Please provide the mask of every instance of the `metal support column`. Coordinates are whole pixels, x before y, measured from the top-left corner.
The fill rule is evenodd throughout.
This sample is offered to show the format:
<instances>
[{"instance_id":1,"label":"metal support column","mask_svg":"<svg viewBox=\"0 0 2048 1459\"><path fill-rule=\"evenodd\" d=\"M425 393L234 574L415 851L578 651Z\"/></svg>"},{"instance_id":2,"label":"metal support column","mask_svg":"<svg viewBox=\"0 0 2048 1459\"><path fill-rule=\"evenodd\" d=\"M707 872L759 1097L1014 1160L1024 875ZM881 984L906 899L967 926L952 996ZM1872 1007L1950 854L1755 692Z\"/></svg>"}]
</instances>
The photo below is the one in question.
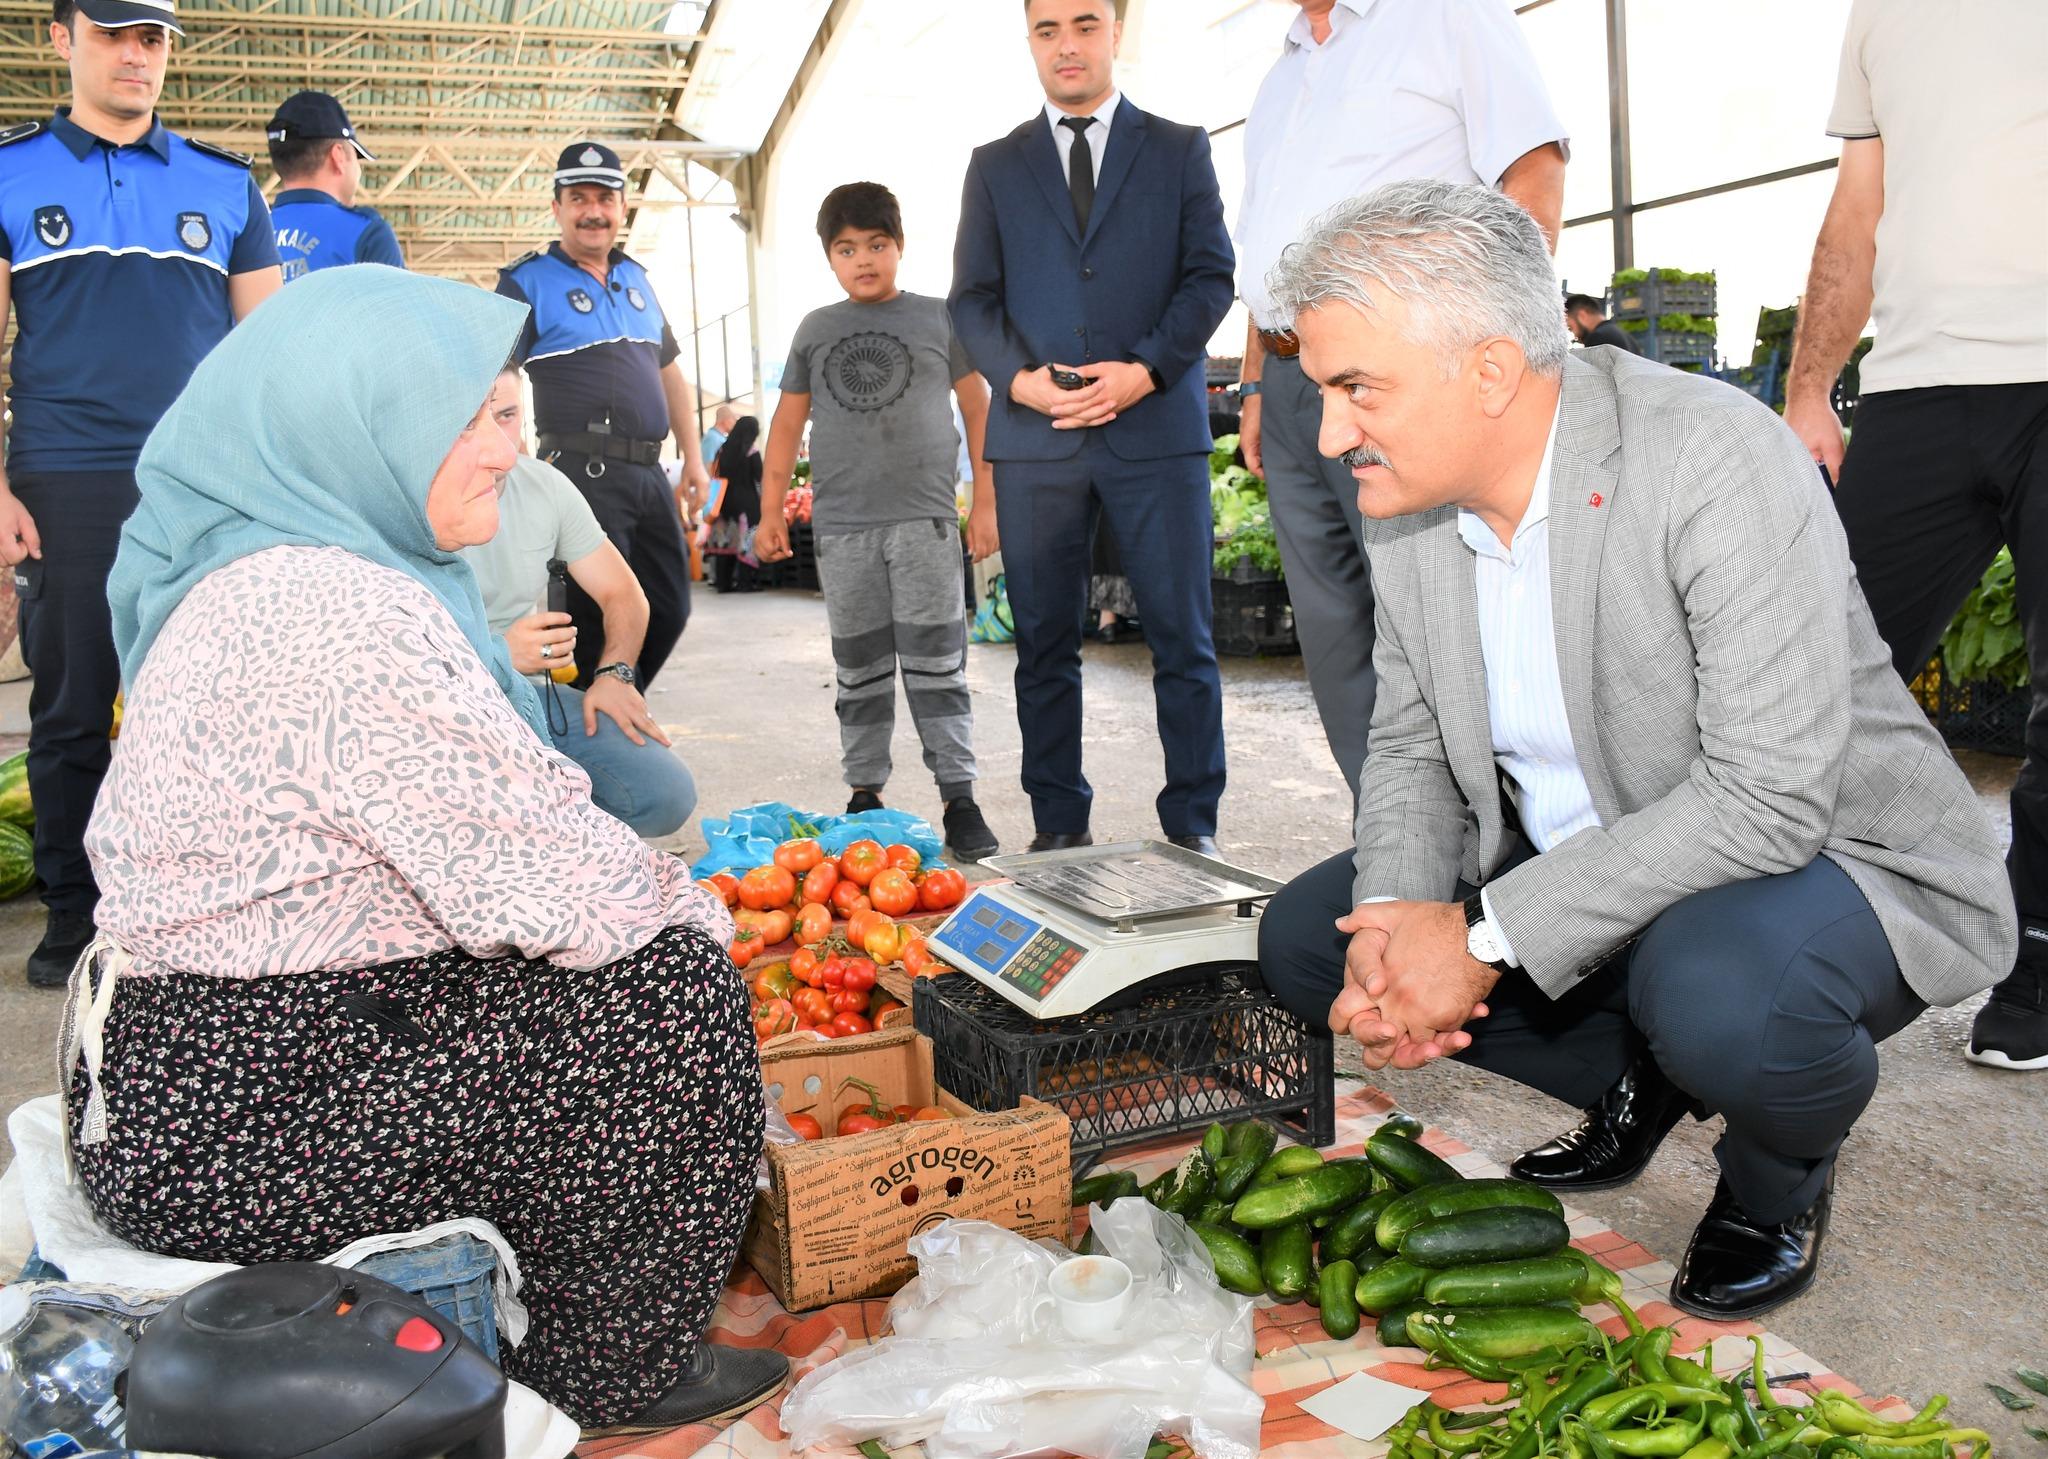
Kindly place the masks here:
<instances>
[{"instance_id":1,"label":"metal support column","mask_svg":"<svg viewBox=\"0 0 2048 1459\"><path fill-rule=\"evenodd\" d=\"M1612 221L1614 266L1615 271L1633 268L1633 206L1628 91L1628 58L1626 36L1626 0L1606 0L1606 46L1608 75Z\"/></svg>"}]
</instances>

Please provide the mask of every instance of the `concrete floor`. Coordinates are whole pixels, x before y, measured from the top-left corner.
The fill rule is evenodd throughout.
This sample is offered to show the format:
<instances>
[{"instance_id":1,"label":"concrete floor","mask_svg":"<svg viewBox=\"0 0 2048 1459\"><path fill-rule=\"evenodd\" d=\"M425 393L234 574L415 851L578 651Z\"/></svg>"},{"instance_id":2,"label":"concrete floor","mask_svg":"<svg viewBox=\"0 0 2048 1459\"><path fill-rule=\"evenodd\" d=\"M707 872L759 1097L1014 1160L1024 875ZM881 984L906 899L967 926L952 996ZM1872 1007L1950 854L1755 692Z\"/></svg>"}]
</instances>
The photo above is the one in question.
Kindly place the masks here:
<instances>
[{"instance_id":1,"label":"concrete floor","mask_svg":"<svg viewBox=\"0 0 2048 1459\"><path fill-rule=\"evenodd\" d=\"M2040 1315L2048 1286L2048 1136L2042 1127L2048 1075L2010 1075L1969 1066L1960 1055L1978 999L1954 1010L1935 1010L1884 1046L1882 1086L1844 1153L1824 1276L1810 1293L1769 1318L1771 1328L1865 1388L1923 1400L1934 1391L1953 1395L1956 1417L1990 1429L2003 1451L2039 1453L2019 1420L2042 1424L2048 1401L2025 1415L2008 1414L1983 1389L1988 1380L2016 1389L2014 1365L2048 1369L2048 1331ZM822 600L780 591L732 599L699 594L697 616L652 701L696 775L708 813L770 798L825 811L843 804ZM1224 662L1231 787L1223 804L1221 841L1230 858L1281 877L1293 874L1344 846L1349 799L1328 757L1298 659ZM1151 802L1161 776L1145 649L1122 645L1087 651L1087 762L1096 784L1097 840L1157 833ZM1502 1161L1564 1127L1572 1112L1518 1087L1449 1064L1378 1079L1406 1107ZM1666 1144L1646 1176L1630 1187L1575 1202L1671 1261L1677 1259L1713 1188L1712 1126L1686 1124ZM29 990L16 972L40 933L40 908L28 897L0 907L0 1109L46 1090L60 995ZM1020 756L1009 649L989 645L970 651L984 810L1011 850L1030 836L1028 809L1017 783ZM935 796L905 712L899 716L891 803L938 818ZM1967 756L1971 775L2002 825L2014 761ZM0 753L26 728L26 684L0 686ZM702 846L693 825L671 843L686 852Z\"/></svg>"}]
</instances>

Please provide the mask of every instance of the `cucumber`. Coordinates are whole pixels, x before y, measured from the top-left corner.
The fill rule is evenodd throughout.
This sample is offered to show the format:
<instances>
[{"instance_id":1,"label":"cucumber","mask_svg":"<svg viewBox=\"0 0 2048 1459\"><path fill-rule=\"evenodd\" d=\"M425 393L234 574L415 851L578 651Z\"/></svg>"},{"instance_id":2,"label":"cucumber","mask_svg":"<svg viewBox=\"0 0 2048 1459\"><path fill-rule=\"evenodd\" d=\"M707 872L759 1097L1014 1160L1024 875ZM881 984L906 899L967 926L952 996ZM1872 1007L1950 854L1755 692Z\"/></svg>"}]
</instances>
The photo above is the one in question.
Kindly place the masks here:
<instances>
[{"instance_id":1,"label":"cucumber","mask_svg":"<svg viewBox=\"0 0 2048 1459\"><path fill-rule=\"evenodd\" d=\"M1226 1132L1226 1152L1228 1156L1252 1154L1254 1170L1272 1154L1277 1143L1277 1131L1263 1120L1248 1119L1230 1126Z\"/></svg>"},{"instance_id":2,"label":"cucumber","mask_svg":"<svg viewBox=\"0 0 2048 1459\"><path fill-rule=\"evenodd\" d=\"M1306 1146L1291 1146L1271 1153L1257 1168L1251 1183L1255 1185L1270 1183L1317 1169L1324 1165L1324 1159L1319 1150Z\"/></svg>"},{"instance_id":3,"label":"cucumber","mask_svg":"<svg viewBox=\"0 0 2048 1459\"><path fill-rule=\"evenodd\" d=\"M1139 1196L1140 1188L1136 1176L1126 1169L1092 1175L1073 1184L1072 1205L1079 1206L1094 1204L1111 1205L1118 1199Z\"/></svg>"},{"instance_id":4,"label":"cucumber","mask_svg":"<svg viewBox=\"0 0 2048 1459\"><path fill-rule=\"evenodd\" d=\"M1311 1281L1312 1237L1308 1223L1304 1218L1263 1232L1260 1248L1260 1261L1265 1289L1277 1300L1288 1302L1300 1300Z\"/></svg>"},{"instance_id":5,"label":"cucumber","mask_svg":"<svg viewBox=\"0 0 2048 1459\"><path fill-rule=\"evenodd\" d=\"M1199 1209L1187 1218L1191 1223L1198 1221L1218 1225L1227 1225L1230 1206L1229 1202L1213 1195L1202 1204Z\"/></svg>"},{"instance_id":6,"label":"cucumber","mask_svg":"<svg viewBox=\"0 0 2048 1459\"><path fill-rule=\"evenodd\" d=\"M1579 1304L1590 1304L1602 1302L1619 1303L1622 1298L1623 1287L1620 1275L1577 1248L1567 1247L1562 1255L1577 1260L1584 1269L1584 1275L1572 1296Z\"/></svg>"},{"instance_id":7,"label":"cucumber","mask_svg":"<svg viewBox=\"0 0 2048 1459\"><path fill-rule=\"evenodd\" d=\"M1229 1291L1250 1296L1261 1295L1265 1290L1259 1255L1243 1237L1219 1225L1198 1221L1189 1223L1189 1229L1199 1237L1209 1252L1219 1284Z\"/></svg>"},{"instance_id":8,"label":"cucumber","mask_svg":"<svg viewBox=\"0 0 2048 1459\"><path fill-rule=\"evenodd\" d=\"M1376 1239L1384 1248L1398 1249L1401 1239L1424 1220L1453 1215L1464 1211L1515 1206L1548 1211L1561 1216L1564 1208L1553 1193L1527 1182L1502 1177L1448 1182L1415 1190L1391 1205L1376 1227Z\"/></svg>"},{"instance_id":9,"label":"cucumber","mask_svg":"<svg viewBox=\"0 0 2048 1459\"><path fill-rule=\"evenodd\" d=\"M1374 1193L1381 1188L1383 1178L1380 1172L1361 1156L1341 1159L1327 1162L1329 1167L1355 1166L1361 1167L1367 1179L1365 1187L1361 1192L1361 1199ZM1334 1223L1350 1206L1321 1213L1312 1218L1312 1224L1319 1233Z\"/></svg>"},{"instance_id":10,"label":"cucumber","mask_svg":"<svg viewBox=\"0 0 2048 1459\"><path fill-rule=\"evenodd\" d=\"M1429 1310L1428 1304L1420 1301L1408 1301L1391 1308L1380 1315L1376 1331L1376 1339L1380 1347L1409 1348L1417 1345L1411 1337L1408 1328L1409 1320L1416 1312Z\"/></svg>"},{"instance_id":11,"label":"cucumber","mask_svg":"<svg viewBox=\"0 0 2048 1459\"><path fill-rule=\"evenodd\" d=\"M1504 1307L1532 1305L1574 1297L1588 1276L1584 1265L1569 1253L1518 1261L1489 1262L1436 1271L1424 1282L1423 1296L1434 1305L1459 1307L1486 1306Z\"/></svg>"},{"instance_id":12,"label":"cucumber","mask_svg":"<svg viewBox=\"0 0 2048 1459\"><path fill-rule=\"evenodd\" d=\"M1212 1122L1205 1131L1201 1143L1203 1153L1212 1166L1227 1154L1227 1132L1223 1124Z\"/></svg>"},{"instance_id":13,"label":"cucumber","mask_svg":"<svg viewBox=\"0 0 2048 1459\"><path fill-rule=\"evenodd\" d=\"M1419 1300L1430 1270L1399 1257L1393 1257L1360 1275L1355 1292L1356 1303L1367 1312L1383 1314L1401 1305Z\"/></svg>"},{"instance_id":14,"label":"cucumber","mask_svg":"<svg viewBox=\"0 0 2048 1459\"><path fill-rule=\"evenodd\" d=\"M1517 1207L1469 1211L1429 1220L1410 1231L1400 1244L1400 1254L1419 1266L1439 1268L1483 1262L1509 1261L1553 1254L1567 1246L1570 1232L1563 1218L1553 1212Z\"/></svg>"},{"instance_id":15,"label":"cucumber","mask_svg":"<svg viewBox=\"0 0 2048 1459\"><path fill-rule=\"evenodd\" d=\"M1546 1306L1516 1307L1425 1308L1411 1315L1408 1325L1409 1336L1426 1351L1439 1352L1442 1334L1454 1335L1462 1351L1480 1357L1498 1359L1524 1357L1552 1348L1566 1349L1594 1343L1598 1335L1592 1323L1575 1312Z\"/></svg>"},{"instance_id":16,"label":"cucumber","mask_svg":"<svg viewBox=\"0 0 2048 1459\"><path fill-rule=\"evenodd\" d=\"M1262 1159L1252 1150L1227 1155L1214 1164L1214 1195L1228 1202L1234 1202L1250 1184Z\"/></svg>"},{"instance_id":17,"label":"cucumber","mask_svg":"<svg viewBox=\"0 0 2048 1459\"><path fill-rule=\"evenodd\" d=\"M1270 1229L1298 1219L1307 1220L1321 1214L1342 1211L1366 1197L1372 1184L1371 1170L1362 1163L1332 1164L1262 1187L1255 1184L1235 1204L1230 1218L1236 1225L1250 1229Z\"/></svg>"},{"instance_id":18,"label":"cucumber","mask_svg":"<svg viewBox=\"0 0 2048 1459\"><path fill-rule=\"evenodd\" d=\"M1213 1177L1206 1157L1199 1148L1190 1150L1177 1166L1162 1175L1144 1189L1144 1196L1160 1209L1171 1213L1185 1215L1198 1208L1208 1197L1213 1186Z\"/></svg>"},{"instance_id":19,"label":"cucumber","mask_svg":"<svg viewBox=\"0 0 2048 1459\"><path fill-rule=\"evenodd\" d=\"M1322 1327L1329 1337L1340 1340L1349 1339L1357 1333L1360 1320L1354 1293L1357 1276L1356 1267L1348 1260L1339 1259L1325 1266L1320 1275L1319 1305Z\"/></svg>"},{"instance_id":20,"label":"cucumber","mask_svg":"<svg viewBox=\"0 0 2048 1459\"><path fill-rule=\"evenodd\" d=\"M1413 1140L1419 1138L1424 1129L1423 1122L1411 1115L1397 1110L1381 1123L1374 1133L1393 1136Z\"/></svg>"},{"instance_id":21,"label":"cucumber","mask_svg":"<svg viewBox=\"0 0 2048 1459\"><path fill-rule=\"evenodd\" d=\"M1362 1250L1373 1244L1374 1233L1380 1214L1395 1198L1392 1192L1380 1192L1365 1199L1337 1215L1325 1231L1322 1240L1322 1252L1327 1260L1353 1259Z\"/></svg>"},{"instance_id":22,"label":"cucumber","mask_svg":"<svg viewBox=\"0 0 2048 1459\"><path fill-rule=\"evenodd\" d=\"M1367 1141L1366 1156L1402 1189L1407 1190L1463 1179L1453 1167L1415 1141L1392 1134L1377 1133Z\"/></svg>"}]
</instances>

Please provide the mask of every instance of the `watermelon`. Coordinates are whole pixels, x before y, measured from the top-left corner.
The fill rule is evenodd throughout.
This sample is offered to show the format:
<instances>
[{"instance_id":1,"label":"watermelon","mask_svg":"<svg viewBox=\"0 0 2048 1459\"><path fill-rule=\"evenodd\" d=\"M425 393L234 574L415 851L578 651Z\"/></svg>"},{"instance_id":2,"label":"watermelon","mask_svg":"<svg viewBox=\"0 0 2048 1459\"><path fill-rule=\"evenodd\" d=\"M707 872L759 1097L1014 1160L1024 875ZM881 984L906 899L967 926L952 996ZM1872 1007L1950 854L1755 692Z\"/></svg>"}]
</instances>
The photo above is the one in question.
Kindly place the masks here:
<instances>
[{"instance_id":1,"label":"watermelon","mask_svg":"<svg viewBox=\"0 0 2048 1459\"><path fill-rule=\"evenodd\" d=\"M24 828L33 827L34 820L26 769L27 751L22 751L0 763L0 821Z\"/></svg>"},{"instance_id":2,"label":"watermelon","mask_svg":"<svg viewBox=\"0 0 2048 1459\"><path fill-rule=\"evenodd\" d=\"M29 889L36 881L32 840L26 831L12 824L0 822L0 899L12 898Z\"/></svg>"}]
</instances>

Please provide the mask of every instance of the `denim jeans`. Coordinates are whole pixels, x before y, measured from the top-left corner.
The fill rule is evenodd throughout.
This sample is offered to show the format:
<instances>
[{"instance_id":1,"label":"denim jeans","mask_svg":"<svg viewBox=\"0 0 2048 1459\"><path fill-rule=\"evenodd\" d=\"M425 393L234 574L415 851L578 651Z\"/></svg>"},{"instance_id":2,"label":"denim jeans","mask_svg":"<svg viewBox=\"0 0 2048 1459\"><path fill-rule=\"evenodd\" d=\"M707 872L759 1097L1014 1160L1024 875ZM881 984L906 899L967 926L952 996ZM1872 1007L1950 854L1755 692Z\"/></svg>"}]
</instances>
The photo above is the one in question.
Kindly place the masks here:
<instances>
[{"instance_id":1,"label":"denim jeans","mask_svg":"<svg viewBox=\"0 0 2048 1459\"><path fill-rule=\"evenodd\" d=\"M627 823L640 836L651 839L669 835L680 829L695 808L697 793L690 771L672 749L651 738L636 746L610 716L598 714L596 735L585 735L583 720L583 692L557 684L541 689L553 747L580 765L592 780L592 799L599 808Z\"/></svg>"}]
</instances>

